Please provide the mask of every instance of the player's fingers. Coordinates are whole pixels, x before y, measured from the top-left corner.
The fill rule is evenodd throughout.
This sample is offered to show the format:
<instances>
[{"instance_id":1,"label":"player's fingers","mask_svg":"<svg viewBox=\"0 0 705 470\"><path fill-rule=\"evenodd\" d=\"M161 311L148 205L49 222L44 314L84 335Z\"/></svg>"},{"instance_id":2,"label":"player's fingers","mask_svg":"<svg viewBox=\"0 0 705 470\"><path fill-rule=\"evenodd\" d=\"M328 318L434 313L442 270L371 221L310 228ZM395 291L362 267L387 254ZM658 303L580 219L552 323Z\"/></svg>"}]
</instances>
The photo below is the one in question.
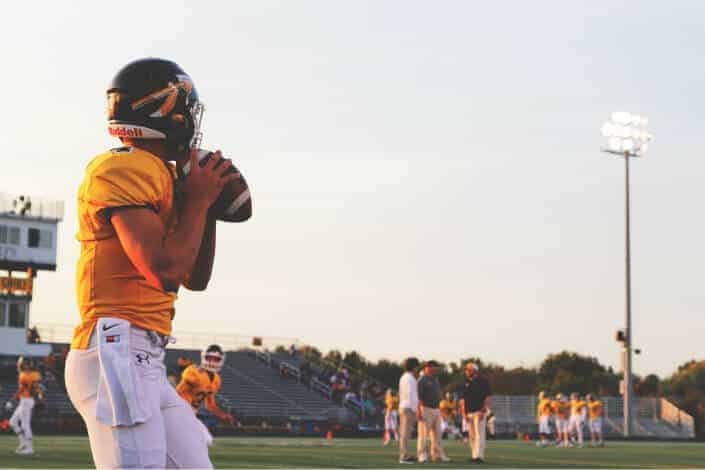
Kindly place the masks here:
<instances>
[{"instance_id":1,"label":"player's fingers","mask_svg":"<svg viewBox=\"0 0 705 470\"><path fill-rule=\"evenodd\" d=\"M219 169L217 170L219 171L218 176L222 177L226 175L232 171L238 171L235 169L235 165L233 165L233 161L228 158L223 158L223 162Z\"/></svg>"},{"instance_id":2,"label":"player's fingers","mask_svg":"<svg viewBox=\"0 0 705 470\"><path fill-rule=\"evenodd\" d=\"M213 170L221 164L221 160L223 159L222 153L219 149L211 154L211 158L209 160L206 165L207 168L212 171Z\"/></svg>"},{"instance_id":3,"label":"player's fingers","mask_svg":"<svg viewBox=\"0 0 705 470\"><path fill-rule=\"evenodd\" d=\"M237 179L237 177L234 173L229 175L223 176L218 178L216 182L217 188L221 188L225 186L231 182Z\"/></svg>"}]
</instances>

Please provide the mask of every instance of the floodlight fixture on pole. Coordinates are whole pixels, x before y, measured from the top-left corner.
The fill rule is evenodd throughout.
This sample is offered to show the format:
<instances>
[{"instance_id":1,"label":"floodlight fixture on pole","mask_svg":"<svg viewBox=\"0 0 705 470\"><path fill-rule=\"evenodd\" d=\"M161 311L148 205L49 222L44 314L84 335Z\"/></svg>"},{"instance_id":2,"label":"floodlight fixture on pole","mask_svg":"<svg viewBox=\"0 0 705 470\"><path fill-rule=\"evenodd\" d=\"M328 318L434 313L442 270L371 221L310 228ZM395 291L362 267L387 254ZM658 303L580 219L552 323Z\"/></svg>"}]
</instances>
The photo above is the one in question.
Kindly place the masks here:
<instances>
[{"instance_id":1,"label":"floodlight fixture on pole","mask_svg":"<svg viewBox=\"0 0 705 470\"><path fill-rule=\"evenodd\" d=\"M632 417L632 398L633 394L632 365L632 351L633 337L631 325L631 283L630 214L629 161L631 157L641 157L648 150L649 144L653 139L653 135L646 130L648 119L642 116L625 112L613 112L608 120L602 127L602 134L607 140L607 145L602 148L603 152L621 156L625 162L625 323L623 347L623 392L624 416L623 433L625 437L631 437L633 424Z\"/></svg>"},{"instance_id":2,"label":"floodlight fixture on pole","mask_svg":"<svg viewBox=\"0 0 705 470\"><path fill-rule=\"evenodd\" d=\"M638 157L643 155L648 149L649 144L653 139L653 135L646 130L648 122L647 118L639 115L622 112L613 112L609 120L603 125L601 130L602 134L607 140L607 144L602 150L607 153L623 156Z\"/></svg>"}]
</instances>

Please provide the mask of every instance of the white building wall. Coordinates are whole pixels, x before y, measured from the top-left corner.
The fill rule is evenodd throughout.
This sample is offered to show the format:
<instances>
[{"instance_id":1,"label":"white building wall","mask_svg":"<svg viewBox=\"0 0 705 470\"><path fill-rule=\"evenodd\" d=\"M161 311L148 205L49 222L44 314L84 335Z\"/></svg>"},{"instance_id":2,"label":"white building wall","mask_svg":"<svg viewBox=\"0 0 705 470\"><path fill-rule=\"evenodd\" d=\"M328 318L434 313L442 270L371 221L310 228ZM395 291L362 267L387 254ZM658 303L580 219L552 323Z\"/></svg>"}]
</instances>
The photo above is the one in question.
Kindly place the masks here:
<instances>
[{"instance_id":1,"label":"white building wall","mask_svg":"<svg viewBox=\"0 0 705 470\"><path fill-rule=\"evenodd\" d=\"M55 267L56 263L57 247L57 234L58 222L3 214L0 217L0 225L10 227L18 227L20 233L19 244L12 244L6 240L4 244L0 239L0 270L4 261L27 263L51 266ZM29 228L36 229L48 232L51 237L51 248L39 247L34 248L29 246Z\"/></svg>"}]
</instances>

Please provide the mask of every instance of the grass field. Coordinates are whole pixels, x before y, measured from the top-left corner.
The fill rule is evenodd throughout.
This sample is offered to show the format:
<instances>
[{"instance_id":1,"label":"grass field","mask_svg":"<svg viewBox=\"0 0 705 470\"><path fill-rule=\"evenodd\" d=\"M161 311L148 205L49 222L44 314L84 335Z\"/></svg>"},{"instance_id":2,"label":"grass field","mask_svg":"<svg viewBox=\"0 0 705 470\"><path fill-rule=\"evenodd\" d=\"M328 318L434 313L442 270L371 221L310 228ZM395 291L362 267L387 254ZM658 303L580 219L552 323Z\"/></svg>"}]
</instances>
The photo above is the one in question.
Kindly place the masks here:
<instances>
[{"instance_id":1,"label":"grass field","mask_svg":"<svg viewBox=\"0 0 705 470\"><path fill-rule=\"evenodd\" d=\"M218 438L215 446L211 448L211 458L217 468L239 467L258 468L324 467L353 468L402 467L397 462L396 447L383 447L378 439L336 439L331 442L313 438ZM604 448L565 449L559 448L541 449L529 444L516 441L491 441L488 446L486 467L603 467L612 468L705 467L705 445L697 443L634 443L620 442L610 443ZM35 436L36 456L23 457L13 454L17 442L14 436L4 435L0 437L0 467L31 468L83 468L92 466L87 438L70 436ZM444 445L453 462L449 464L423 464L423 468L438 467L477 467L467 461L469 456L467 447L459 443L444 441Z\"/></svg>"}]
</instances>

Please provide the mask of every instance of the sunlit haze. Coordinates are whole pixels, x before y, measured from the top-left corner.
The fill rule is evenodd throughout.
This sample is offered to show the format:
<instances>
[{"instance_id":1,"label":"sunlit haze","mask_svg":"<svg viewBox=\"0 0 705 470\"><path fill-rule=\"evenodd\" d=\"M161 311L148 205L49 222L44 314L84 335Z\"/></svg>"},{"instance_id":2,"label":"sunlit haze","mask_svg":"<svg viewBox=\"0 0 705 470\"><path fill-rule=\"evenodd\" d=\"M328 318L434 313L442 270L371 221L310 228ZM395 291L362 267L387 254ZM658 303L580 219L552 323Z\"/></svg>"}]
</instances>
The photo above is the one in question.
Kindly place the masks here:
<instances>
[{"instance_id":1,"label":"sunlit haze","mask_svg":"<svg viewBox=\"0 0 705 470\"><path fill-rule=\"evenodd\" d=\"M633 320L636 374L670 375L679 364L701 355L705 322L705 224L702 215L705 138L705 3L696 1L477 2L353 1L243 2L82 2L16 3L5 9L1 39L3 110L0 116L2 163L0 192L51 197L66 202L65 220L60 226L58 272L41 272L35 286L31 323L75 324L74 268L78 256L76 194L87 162L117 142L105 131L105 89L113 74L131 59L154 55L176 61L191 75L206 106L204 147L223 150L242 170L253 190L254 218L245 224L220 224L214 277L206 293L180 292L175 323L176 331L294 337L323 349L357 350L369 357L399 359L410 354L447 361L473 355L505 365L537 366L546 354L567 349L594 356L619 369L619 348L613 337L624 318L624 165L619 159L600 152L602 125L612 111L644 113L655 139L644 158L632 160Z\"/></svg>"}]
</instances>

